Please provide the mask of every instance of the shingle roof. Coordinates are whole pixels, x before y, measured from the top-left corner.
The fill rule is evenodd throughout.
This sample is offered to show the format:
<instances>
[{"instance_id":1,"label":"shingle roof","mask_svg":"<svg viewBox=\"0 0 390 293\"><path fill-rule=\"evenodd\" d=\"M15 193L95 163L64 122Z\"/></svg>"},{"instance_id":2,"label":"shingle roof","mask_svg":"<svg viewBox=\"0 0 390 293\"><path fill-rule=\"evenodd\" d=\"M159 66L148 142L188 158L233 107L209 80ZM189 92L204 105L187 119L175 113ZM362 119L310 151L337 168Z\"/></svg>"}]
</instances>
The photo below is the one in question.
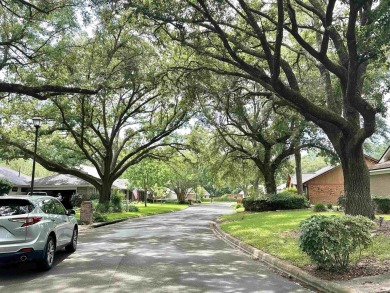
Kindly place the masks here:
<instances>
[{"instance_id":1,"label":"shingle roof","mask_svg":"<svg viewBox=\"0 0 390 293\"><path fill-rule=\"evenodd\" d=\"M128 189L129 180L127 179L118 179L114 181L113 186L119 189L126 190Z\"/></svg>"},{"instance_id":2,"label":"shingle roof","mask_svg":"<svg viewBox=\"0 0 390 293\"><path fill-rule=\"evenodd\" d=\"M42 178L35 180L35 183L34 183L36 187L57 186L88 186L88 185L92 186L91 184L84 180L72 175L64 174L56 174L58 175L54 175Z\"/></svg>"},{"instance_id":3,"label":"shingle roof","mask_svg":"<svg viewBox=\"0 0 390 293\"><path fill-rule=\"evenodd\" d=\"M4 167L0 166L0 178L4 178L16 186L28 186L30 185L31 177L23 174L11 169Z\"/></svg>"},{"instance_id":4,"label":"shingle roof","mask_svg":"<svg viewBox=\"0 0 390 293\"><path fill-rule=\"evenodd\" d=\"M327 172L336 167L334 166L327 166L321 169L320 169L313 173L310 173L302 174L302 183L304 183ZM297 184L296 175L294 174L289 176L291 176L291 184L295 185Z\"/></svg>"},{"instance_id":5,"label":"shingle roof","mask_svg":"<svg viewBox=\"0 0 390 293\"><path fill-rule=\"evenodd\" d=\"M390 161L385 161L387 162L380 163L375 165L370 168L370 172L372 170L387 169L390 168Z\"/></svg>"}]
</instances>

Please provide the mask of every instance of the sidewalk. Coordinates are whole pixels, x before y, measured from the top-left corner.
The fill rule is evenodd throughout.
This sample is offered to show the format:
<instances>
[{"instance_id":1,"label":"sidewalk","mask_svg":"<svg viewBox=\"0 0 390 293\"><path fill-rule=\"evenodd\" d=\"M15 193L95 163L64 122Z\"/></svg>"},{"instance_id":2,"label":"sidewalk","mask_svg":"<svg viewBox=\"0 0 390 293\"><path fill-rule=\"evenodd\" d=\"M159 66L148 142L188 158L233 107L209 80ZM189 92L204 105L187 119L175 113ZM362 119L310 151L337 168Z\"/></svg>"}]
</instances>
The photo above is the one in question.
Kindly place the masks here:
<instances>
[{"instance_id":1,"label":"sidewalk","mask_svg":"<svg viewBox=\"0 0 390 293\"><path fill-rule=\"evenodd\" d=\"M213 231L215 235L234 247L239 249L253 258L262 262L280 272L305 284L319 292L338 293L390 293L390 274L387 274L375 276L361 277L346 281L327 281L311 275L305 271L282 260L255 248L237 239L221 230L218 224L214 222L210 222L210 227Z\"/></svg>"},{"instance_id":2,"label":"sidewalk","mask_svg":"<svg viewBox=\"0 0 390 293\"><path fill-rule=\"evenodd\" d=\"M385 293L386 292L390 292L390 274L382 274L384 275L373 276L361 277L346 281L338 281L337 283L346 288L352 289L356 292L368 293L377 292Z\"/></svg>"}]
</instances>

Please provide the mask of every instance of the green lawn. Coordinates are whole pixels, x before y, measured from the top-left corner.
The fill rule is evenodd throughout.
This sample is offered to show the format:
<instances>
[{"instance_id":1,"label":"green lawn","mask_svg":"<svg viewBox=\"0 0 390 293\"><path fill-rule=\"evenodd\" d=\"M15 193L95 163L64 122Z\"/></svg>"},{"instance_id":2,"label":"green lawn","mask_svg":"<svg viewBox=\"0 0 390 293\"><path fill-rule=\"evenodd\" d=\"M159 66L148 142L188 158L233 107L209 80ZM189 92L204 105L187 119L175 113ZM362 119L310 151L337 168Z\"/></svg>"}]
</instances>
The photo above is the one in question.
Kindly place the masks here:
<instances>
[{"instance_id":1,"label":"green lawn","mask_svg":"<svg viewBox=\"0 0 390 293\"><path fill-rule=\"evenodd\" d=\"M138 203L140 204L131 204L138 207L140 211L138 212L131 212L111 213L107 214L108 221L112 221L121 219L125 219L137 217L145 215L150 215L164 213L174 211L181 210L189 206L185 205L173 204L165 204L157 203L159 204L153 203L148 203L146 208L143 203ZM76 218L80 220L80 215L78 210L76 213ZM123 208L126 208L125 204Z\"/></svg>"},{"instance_id":2,"label":"green lawn","mask_svg":"<svg viewBox=\"0 0 390 293\"><path fill-rule=\"evenodd\" d=\"M240 212L222 217L223 222L221 225L221 229L235 237L263 251L289 261L298 266L304 266L310 263L310 259L300 251L298 241L299 237L298 228L300 222L314 214L314 213L310 210L297 210L293 211L264 212L260 213L248 213ZM389 237L377 236L373 240L373 245L362 253L363 256L373 255L381 260L390 259L390 241ZM326 212L324 213L315 213L315 214L334 215L340 215L343 213L337 212ZM352 261L357 259L359 252L352 256ZM390 215L385 215L385 220L390 220Z\"/></svg>"}]
</instances>

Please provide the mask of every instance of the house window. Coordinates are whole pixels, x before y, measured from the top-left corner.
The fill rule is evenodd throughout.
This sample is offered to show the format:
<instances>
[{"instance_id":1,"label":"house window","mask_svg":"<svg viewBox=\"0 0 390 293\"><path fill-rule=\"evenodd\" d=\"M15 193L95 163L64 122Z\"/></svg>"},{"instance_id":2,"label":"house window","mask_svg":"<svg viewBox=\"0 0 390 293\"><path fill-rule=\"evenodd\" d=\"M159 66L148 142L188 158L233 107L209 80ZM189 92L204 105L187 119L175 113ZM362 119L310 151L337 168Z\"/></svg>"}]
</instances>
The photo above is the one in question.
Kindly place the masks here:
<instances>
[{"instance_id":1,"label":"house window","mask_svg":"<svg viewBox=\"0 0 390 293\"><path fill-rule=\"evenodd\" d=\"M18 187L12 187L12 192L17 192L18 191Z\"/></svg>"},{"instance_id":2,"label":"house window","mask_svg":"<svg viewBox=\"0 0 390 293\"><path fill-rule=\"evenodd\" d=\"M29 188L21 188L21 192L28 192Z\"/></svg>"}]
</instances>

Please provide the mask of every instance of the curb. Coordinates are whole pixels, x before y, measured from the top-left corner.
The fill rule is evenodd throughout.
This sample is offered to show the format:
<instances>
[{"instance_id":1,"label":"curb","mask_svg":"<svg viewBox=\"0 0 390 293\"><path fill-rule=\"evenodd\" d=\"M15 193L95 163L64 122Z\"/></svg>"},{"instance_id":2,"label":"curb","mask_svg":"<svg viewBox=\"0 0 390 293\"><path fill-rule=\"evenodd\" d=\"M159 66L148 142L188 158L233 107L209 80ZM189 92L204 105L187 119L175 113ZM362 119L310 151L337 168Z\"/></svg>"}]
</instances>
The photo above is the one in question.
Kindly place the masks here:
<instances>
[{"instance_id":1,"label":"curb","mask_svg":"<svg viewBox=\"0 0 390 293\"><path fill-rule=\"evenodd\" d=\"M330 293L357 293L358 291L344 287L336 283L321 279L311 275L301 269L275 257L251 246L243 242L221 230L220 226L215 222L210 222L210 227L211 229L217 237L223 240L230 245L241 250L243 252L251 256L253 259L258 260L283 273L288 275L288 277L292 277L314 289L315 289L321 292Z\"/></svg>"}]
</instances>

